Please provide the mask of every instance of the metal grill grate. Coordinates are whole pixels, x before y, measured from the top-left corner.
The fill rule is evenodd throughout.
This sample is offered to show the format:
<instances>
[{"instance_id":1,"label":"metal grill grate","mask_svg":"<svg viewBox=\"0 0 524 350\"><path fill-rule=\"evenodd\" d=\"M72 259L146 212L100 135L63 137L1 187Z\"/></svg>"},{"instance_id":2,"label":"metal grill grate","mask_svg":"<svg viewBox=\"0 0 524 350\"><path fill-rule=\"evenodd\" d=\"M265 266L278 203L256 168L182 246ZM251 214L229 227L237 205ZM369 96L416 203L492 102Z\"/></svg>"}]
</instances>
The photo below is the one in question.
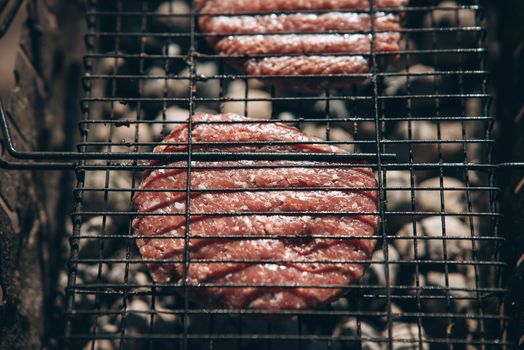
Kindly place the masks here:
<instances>
[{"instance_id":1,"label":"metal grill grate","mask_svg":"<svg viewBox=\"0 0 524 350\"><path fill-rule=\"evenodd\" d=\"M405 15L400 52L390 53L372 51L367 56L373 64L369 73L353 74L362 81L348 89L326 90L319 94L304 93L259 83L262 78L239 73L228 64L235 58L218 55L207 45L208 34L200 33L194 6L181 1L90 0L88 6L83 109L84 117L80 124L82 139L78 147L80 153L100 152L96 160L82 160L76 168L78 179L67 293L67 320L66 338L71 348L100 349L327 349L429 349L502 348L508 345L503 338L506 319L499 309L504 290L501 286L500 238L497 231L497 192L490 156L493 143L484 62L482 10L476 1L443 2L412 1L407 8L387 10ZM132 236L131 220L136 215L132 203L144 170L166 166L148 164L140 160L155 158L149 153L169 131L189 115L208 110L217 112L232 111L270 123L279 122L299 127L307 133L322 136L327 142L350 150L354 159L367 159L378 176L380 197L379 212L381 227L376 233L377 247L362 282L344 287L349 291L344 298L315 310L285 311L228 310L202 307L186 299L194 288L211 288L213 283L191 286L186 283L154 283L150 278ZM193 168L190 161L207 157L192 151L184 155L189 174ZM196 264L187 250L183 262L176 259L149 262ZM129 161L112 160L110 153L130 153ZM302 159L305 154L289 155L289 159ZM317 77L303 75L304 82ZM322 213L326 215L346 215L350 213ZM371 1L371 18L376 15ZM341 256L340 263L352 263ZM228 261L218 256L214 262ZM250 157L267 159L259 154Z\"/></svg>"}]
</instances>

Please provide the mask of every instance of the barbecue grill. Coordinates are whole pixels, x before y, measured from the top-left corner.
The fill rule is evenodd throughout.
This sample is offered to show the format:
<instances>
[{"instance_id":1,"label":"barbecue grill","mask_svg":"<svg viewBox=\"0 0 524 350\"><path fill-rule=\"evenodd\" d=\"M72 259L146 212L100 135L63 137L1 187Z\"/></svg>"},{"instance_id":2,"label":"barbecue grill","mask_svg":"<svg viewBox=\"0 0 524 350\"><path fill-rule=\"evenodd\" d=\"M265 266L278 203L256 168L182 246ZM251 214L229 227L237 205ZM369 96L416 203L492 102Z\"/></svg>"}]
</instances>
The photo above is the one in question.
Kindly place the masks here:
<instances>
[{"instance_id":1,"label":"barbecue grill","mask_svg":"<svg viewBox=\"0 0 524 350\"><path fill-rule=\"evenodd\" d=\"M85 72L82 78L85 94L81 102L80 140L76 152L22 152L13 143L7 115L2 109L1 124L8 155L0 163L3 168L48 170L67 169L76 172L75 203L66 283L65 343L71 349L355 349L485 349L510 347L505 335L508 319L501 307L506 291L500 280L505 266L500 256L503 239L497 230L501 216L497 203L496 171L512 165L495 164L491 158L494 145L485 60L483 14L479 1L437 2L412 1L404 8L379 9L403 16L401 51L392 53L372 51L364 55L371 61L369 72L323 79L354 79L358 82L348 89L327 89L317 93L289 90L263 78L240 73L228 63L245 58L217 55L206 41L211 34L200 33L194 3L157 1L89 0L87 8ZM190 175L196 162L254 159L317 160L328 166L356 167L364 160L377 174L379 197L379 212L381 225L375 236L377 248L361 283L344 286L347 296L317 309L274 311L204 307L189 301L187 296L196 289L217 287L236 288L250 285L231 285L172 283L154 283L147 273L145 262L196 264L208 262L254 263L259 261L231 261L218 256L210 262L192 259L186 244L184 259L144 260L137 251L130 221L136 216L132 203L144 171L167 166L161 162L151 166L148 160L183 160ZM285 123L322 137L323 143L338 145L351 151L341 155L312 154L210 153L192 150L176 154L153 154L152 148L188 116L203 111L234 111L265 123ZM379 12L370 0L370 9L357 11L373 17ZM310 75L279 78L305 81L320 78ZM301 284L291 280L289 284L265 287L295 288ZM310 288L332 288L341 286L318 285ZM340 264L356 263L340 257ZM373 24L369 34L374 39L376 32ZM193 213L186 213L187 226ZM329 212L320 215L349 215ZM187 201L191 201L188 182Z\"/></svg>"}]
</instances>

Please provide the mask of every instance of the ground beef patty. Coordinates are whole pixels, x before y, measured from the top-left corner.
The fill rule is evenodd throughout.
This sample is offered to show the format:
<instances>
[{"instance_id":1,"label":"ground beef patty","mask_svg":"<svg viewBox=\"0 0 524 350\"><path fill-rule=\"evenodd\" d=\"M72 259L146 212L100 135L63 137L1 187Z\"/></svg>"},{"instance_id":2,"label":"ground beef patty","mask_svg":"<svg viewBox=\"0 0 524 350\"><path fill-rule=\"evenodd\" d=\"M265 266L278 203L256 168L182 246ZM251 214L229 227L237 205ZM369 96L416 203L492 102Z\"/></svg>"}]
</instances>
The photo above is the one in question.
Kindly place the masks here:
<instances>
[{"instance_id":1,"label":"ground beef patty","mask_svg":"<svg viewBox=\"0 0 524 350\"><path fill-rule=\"evenodd\" d=\"M227 57L238 57L230 61L251 75L276 77L267 81L290 87L305 89L323 89L329 87L348 87L358 80L364 79L369 71L372 41L377 52L395 52L399 50L400 30L399 12L384 12L390 9L407 5L407 0L376 0L374 7L378 10L374 15L374 26L371 25L371 15L364 12L369 9L369 0L200 0L196 2L197 10L203 15L198 19L202 31L208 34L208 40L218 53ZM306 75L308 79L297 79L292 76ZM377 33L373 39L369 33L373 28ZM329 78L325 75L344 75Z\"/></svg>"},{"instance_id":2,"label":"ground beef patty","mask_svg":"<svg viewBox=\"0 0 524 350\"><path fill-rule=\"evenodd\" d=\"M240 161L209 162L194 161L191 166L190 233L186 233L186 188L188 179L187 162L174 162L148 173L133 200L137 211L149 215L137 215L132 224L143 259L156 259L147 264L153 278L158 283L181 282L186 275L188 285L212 284L206 288L192 288L189 295L192 300L208 306L273 310L310 308L337 298L346 291L342 286L358 282L367 264L359 262L370 259L375 244L374 235L378 226L376 180L371 169L308 161ZM217 115L202 114L193 117L192 146L193 151L266 152L303 152L332 153L345 151L332 145L313 143L321 140L302 134L299 130L280 123L266 123L232 114ZM188 128L187 124L180 126L164 139L165 144L155 148L155 152L179 152L187 150ZM183 265L186 243L189 253L189 265ZM260 141L267 145L255 145ZM318 288L337 286L341 288ZM233 284L239 287L224 287Z\"/></svg>"}]
</instances>

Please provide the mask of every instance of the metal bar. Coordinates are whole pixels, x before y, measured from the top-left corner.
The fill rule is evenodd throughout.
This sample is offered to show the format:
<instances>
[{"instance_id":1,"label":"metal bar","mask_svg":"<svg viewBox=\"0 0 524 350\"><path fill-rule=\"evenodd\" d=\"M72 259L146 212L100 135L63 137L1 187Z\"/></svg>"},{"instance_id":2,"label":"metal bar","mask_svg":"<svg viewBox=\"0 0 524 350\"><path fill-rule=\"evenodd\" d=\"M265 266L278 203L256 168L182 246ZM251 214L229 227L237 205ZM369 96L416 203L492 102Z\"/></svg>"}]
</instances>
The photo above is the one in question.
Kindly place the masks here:
<instances>
[{"instance_id":1,"label":"metal bar","mask_svg":"<svg viewBox=\"0 0 524 350\"><path fill-rule=\"evenodd\" d=\"M14 162L6 161L0 158L0 169L11 170L35 170L48 171L52 171L75 170L75 163L62 163L40 162L37 163L33 162Z\"/></svg>"},{"instance_id":2,"label":"metal bar","mask_svg":"<svg viewBox=\"0 0 524 350\"><path fill-rule=\"evenodd\" d=\"M378 30L374 33L412 33L426 33L437 32L441 33L452 32L478 32L485 31L485 28L479 26L477 27L460 27L438 28L426 28L398 29L393 31L389 30ZM234 32L215 33L211 32L207 33L196 33L194 37L223 37L232 35L239 36L249 36L258 35L262 36L277 35L303 35L326 34L326 32L309 31L307 32L286 32L244 32L240 33ZM165 37L175 38L190 37L192 33L178 33L156 32L117 32L94 32L95 36L129 37L136 36ZM350 31L335 31L328 33L331 35L344 35L371 34L371 31L359 30L354 30Z\"/></svg>"},{"instance_id":3,"label":"metal bar","mask_svg":"<svg viewBox=\"0 0 524 350\"><path fill-rule=\"evenodd\" d=\"M390 121L426 121L430 119L437 121L492 121L494 117L484 116L453 116L449 115L440 117L432 116L384 116L380 117L379 121L383 122ZM374 121L375 117L359 116L344 118L317 118L305 115L296 120L278 120L278 123L285 124L307 123L336 122L338 123ZM159 124L159 122L154 120L126 120L101 119L99 120L84 120L79 122L80 125L113 124L117 126L127 126L137 124ZM248 120L235 122L241 125L244 124L274 124L275 120L264 120ZM179 125L186 124L186 122L162 120L161 124L174 125ZM218 124L223 124L223 122L217 122L212 121L205 123L209 125ZM354 142L374 142L367 140L355 140ZM194 122L195 125L202 124L201 122ZM491 139L484 139L491 141ZM385 140L381 140L383 143Z\"/></svg>"},{"instance_id":4,"label":"metal bar","mask_svg":"<svg viewBox=\"0 0 524 350\"><path fill-rule=\"evenodd\" d=\"M193 289L220 288L234 288L267 287L293 289L301 287L296 283L291 282L287 283L274 283L270 284L262 283L207 283L191 284L186 287ZM156 285L152 283L139 283L141 284L131 283L126 284L120 283L84 283L80 285L69 286L69 289L82 290L86 290L99 288L104 289L108 289L107 293L113 293L113 290L122 291L136 288L151 287ZM361 286L350 285L344 284L307 284L307 288L326 289L336 289L343 288L348 290L353 289L364 288ZM179 289L185 289L180 283L167 282L155 284L158 286L169 287ZM482 291L487 288L474 287L466 290L473 292ZM473 318L476 316L465 314L455 314L455 317ZM476 262L476 265L489 265L486 263ZM291 310L291 312L295 314L301 310ZM502 262L494 265L506 266ZM500 314L493 317L504 318ZM446 261L441 261L441 265L447 263ZM475 265L475 262L470 262L469 265ZM431 316L437 313L426 313ZM274 311L265 311L267 313L274 313ZM251 310L254 311L260 311L264 313L264 310ZM379 288L375 286L376 289L384 289L384 287ZM441 288L435 288L433 290L443 289ZM310 312L313 310L306 310Z\"/></svg>"},{"instance_id":5,"label":"metal bar","mask_svg":"<svg viewBox=\"0 0 524 350\"><path fill-rule=\"evenodd\" d=\"M156 97L92 97L82 99L82 102L119 102L123 100L129 102L136 102L140 101L145 102L189 102L189 99L184 97L172 97L168 98ZM469 94L444 94L438 95L424 94L405 96L393 96L381 95L376 97L380 100L394 100L415 99L432 99L436 98L449 99L456 99L477 98L492 99L491 95L487 94L482 94L473 93ZM372 96L334 96L331 98L324 97L306 96L302 97L299 99L295 97L289 97L285 97L253 98L248 101L294 101L298 100L303 101L326 101L330 100L351 101L371 101L375 98ZM193 100L196 102L245 102L246 98L222 98L214 97L204 98L200 97Z\"/></svg>"},{"instance_id":6,"label":"metal bar","mask_svg":"<svg viewBox=\"0 0 524 350\"><path fill-rule=\"evenodd\" d=\"M298 335L276 334L268 335L256 333L236 334L219 334L217 333L212 335L208 334L189 334L188 339L200 340L215 339L228 339L232 340L237 339L254 340L252 339L265 340L299 340L301 339ZM108 333L92 338L89 336L78 334L72 334L71 338L76 339L89 340L96 339L146 340L183 339L183 335L174 333L139 335L127 335L121 337L112 333ZM354 336L338 336L338 337L322 335L309 334L307 335L301 335L303 340L308 340L317 341L321 340L328 341L348 341L358 339ZM482 344L500 347L512 344L510 342L497 340L493 341L483 340L474 340L454 339L453 343L468 345L466 344L477 345ZM424 340L424 344L449 344L449 340L444 338L429 338ZM362 340L369 340L382 343L387 343L390 338L384 337L377 337L371 338L362 336ZM413 340L409 338L399 338L394 341L401 344L405 342L408 346L412 344ZM439 314L431 318L446 317L446 314ZM407 316L416 317L418 315L412 313Z\"/></svg>"},{"instance_id":7,"label":"metal bar","mask_svg":"<svg viewBox=\"0 0 524 350\"><path fill-rule=\"evenodd\" d=\"M155 286L153 283L143 284L144 283L125 286L116 284L104 284L105 289L103 293L110 294L118 294L122 293L119 289L127 288L128 290L144 288L148 289ZM462 292L474 292L478 290L482 292L485 297L494 294L502 294L508 290L501 288L447 288L450 290L454 290ZM418 289L422 291L437 291L442 290L442 287L434 286L424 286L416 287L408 285L395 285L391 289L400 290L414 290ZM310 310L304 311L313 314L336 314L341 315L354 313L359 311L346 310L342 311L332 310ZM372 290L376 290L383 293L383 287L374 285L370 285L365 288L369 289L365 295L369 297L374 297L378 295ZM94 293L83 284L81 285L70 285L71 289L76 289L79 293L88 294ZM292 314L296 313L300 314L300 310L279 310L275 313L281 312ZM357 285L349 285L345 286L348 290L363 289ZM192 308L188 312L201 312L197 310L213 310L213 308L208 309L204 308ZM414 299L413 295L398 295L397 293L396 298L403 298ZM160 288L158 294L168 294L174 292L167 289L161 290ZM442 296L427 294L420 297L433 298L442 298ZM180 285L173 283L167 283L164 285L171 287L176 287L180 288ZM247 311L259 311L269 313L268 311L260 310L240 309ZM179 309L173 309L173 312L179 312L184 311ZM383 294L378 294L382 299L386 296ZM226 309L229 310L234 313L236 309ZM225 310L220 307L215 310ZM139 293L142 291L139 290L133 293ZM89 313L86 309L83 313ZM109 309L107 313L113 313ZM465 298L455 297L458 299L463 299ZM508 316L500 316L503 318Z\"/></svg>"},{"instance_id":8,"label":"metal bar","mask_svg":"<svg viewBox=\"0 0 524 350\"><path fill-rule=\"evenodd\" d=\"M158 234L159 235L134 235L130 237L126 234L117 235L111 234L98 235L94 234L79 234L76 238L85 240L94 239L106 240L117 239L134 240L152 238L154 237L159 239L166 238L185 239L185 235ZM457 241L466 240L470 241L474 240L481 241L504 241L504 238L500 237L474 237L468 236L438 237L428 237L427 236L416 238L421 241L440 240ZM311 235L307 238L331 239L376 239L381 238L384 236L372 235L366 236L356 235L351 237L340 235ZM239 235L217 236L209 235L193 234L190 238L199 239L208 239L226 240L245 239L245 235ZM295 235L273 235L271 239L300 239ZM412 237L398 237L394 235L387 235L386 238L390 240L412 240ZM267 235L250 235L249 239L267 239ZM114 262L123 261L120 259L105 259L102 261ZM83 259L80 261L89 261L89 259ZM136 261L143 261L142 258ZM100 261L98 260L93 260L93 262ZM372 261L376 263L380 261Z\"/></svg>"},{"instance_id":9,"label":"metal bar","mask_svg":"<svg viewBox=\"0 0 524 350\"><path fill-rule=\"evenodd\" d=\"M115 11L108 11L88 10L86 14L96 16L113 16L117 15L128 16L143 16L166 17L189 17L193 16L197 17L206 16L239 16L237 14L226 12L218 12L208 13L192 11L186 14L178 14L174 13L170 14L162 14L155 12L125 11L121 12ZM407 7L403 7L381 8L376 10L350 9L346 10L342 9L336 11L338 12L343 13L360 13L369 14L376 11L385 12L423 12L435 10L437 6L409 6ZM458 5L456 6L445 7L438 9L441 11L471 10L479 10L483 8L483 6L477 5ZM299 11L302 13L309 13L318 14L332 12L334 11L330 9L318 9L312 10L304 9ZM242 12L242 15L251 16L265 14L262 12L247 12ZM288 11L278 11L277 14L296 14L296 11L286 10ZM274 10L268 13L275 13Z\"/></svg>"},{"instance_id":10,"label":"metal bar","mask_svg":"<svg viewBox=\"0 0 524 350\"><path fill-rule=\"evenodd\" d=\"M504 163L501 163L497 164L498 168L503 171L514 170L524 170L524 162L508 162Z\"/></svg>"},{"instance_id":11,"label":"metal bar","mask_svg":"<svg viewBox=\"0 0 524 350\"><path fill-rule=\"evenodd\" d=\"M178 161L183 161L188 159L189 153L185 152L167 152L159 153L151 152L115 153L101 152L28 152L18 151L14 145L2 103L0 102L0 129L4 135L6 144L5 147L9 155L18 160L62 160L66 161L77 160L141 160ZM345 162L374 160L377 155L368 153L341 153L337 154L319 153L269 153L227 152L192 152L192 160L199 161L251 160L293 160L304 161L306 160L328 162ZM33 163L23 163L17 168L17 164L0 159L0 167L8 169L27 169L33 168L44 169L47 165L52 169L74 169L75 163L70 163L63 164L57 163L45 163L41 164ZM383 154L382 157L391 161L397 157L393 154Z\"/></svg>"},{"instance_id":12,"label":"metal bar","mask_svg":"<svg viewBox=\"0 0 524 350\"><path fill-rule=\"evenodd\" d=\"M0 39L6 34L19 11L21 7L25 0L14 0L16 1L11 7L0 24ZM3 0L0 4L0 17L4 16L4 11L9 4L10 0Z\"/></svg>"},{"instance_id":13,"label":"metal bar","mask_svg":"<svg viewBox=\"0 0 524 350\"><path fill-rule=\"evenodd\" d=\"M183 270L181 278L184 300L183 328L182 345L182 350L190 350L189 338L190 330L190 321L188 311L190 309L189 298L190 284L191 286L189 270L191 262L190 248L191 222L191 209L192 159L195 159L193 149L193 137L192 132L194 127L192 118L188 119L188 133L187 142L188 158L186 182L186 192L184 200L185 204L184 220L185 234L183 248ZM197 87L195 79L196 75L196 54L197 50L196 33L196 16L190 16L190 40L187 64L188 71L191 78L189 82L189 96L188 107L189 115L192 116L196 107L195 102ZM191 1L191 12L195 12L195 3Z\"/></svg>"},{"instance_id":14,"label":"metal bar","mask_svg":"<svg viewBox=\"0 0 524 350\"><path fill-rule=\"evenodd\" d=\"M293 264L320 264L324 263L337 264L368 264L377 262L373 260L354 260L348 259L344 260L336 259L332 259L328 261L324 260L317 260L265 259L201 259L193 258L191 261L192 264L226 263L261 264L259 263L276 264L288 263ZM125 259L107 261L103 259L92 259L89 261L79 259L71 260L71 262L80 263L112 263L121 263L126 264L143 262L141 263L170 264L183 264L185 260L181 258L177 259L172 258L156 259L145 259L135 260L129 258ZM383 264L386 265L409 265L414 264L425 265L441 265L445 266L449 261L448 259L444 260L431 260L417 259L410 261L391 261ZM460 261L458 265L480 266L478 265L501 266L505 266L505 263L497 263L470 261ZM208 283L208 286L213 286L220 287L224 284L214 283ZM280 286L280 284L270 284L262 284L269 287ZM292 286L297 287L300 285L294 284ZM177 239L183 240L183 237ZM249 283L243 286L249 286ZM475 301L478 298L474 297Z\"/></svg>"}]
</instances>

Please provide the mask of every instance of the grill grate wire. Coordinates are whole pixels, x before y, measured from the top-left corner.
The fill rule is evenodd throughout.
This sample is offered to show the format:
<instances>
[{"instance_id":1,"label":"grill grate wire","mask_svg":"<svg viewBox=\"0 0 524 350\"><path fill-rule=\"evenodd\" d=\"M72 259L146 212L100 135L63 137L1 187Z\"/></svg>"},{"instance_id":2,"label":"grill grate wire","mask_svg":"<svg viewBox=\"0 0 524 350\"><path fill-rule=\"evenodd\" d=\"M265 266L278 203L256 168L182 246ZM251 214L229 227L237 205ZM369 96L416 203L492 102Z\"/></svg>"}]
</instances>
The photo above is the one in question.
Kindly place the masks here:
<instances>
[{"instance_id":1,"label":"grill grate wire","mask_svg":"<svg viewBox=\"0 0 524 350\"><path fill-rule=\"evenodd\" d=\"M81 100L82 111L80 153L101 152L99 159L85 159L78 162L70 264L67 282L66 339L71 348L100 349L168 348L185 349L278 349L286 347L301 349L389 349L412 348L429 349L504 348L510 345L502 336L508 319L500 311L501 300L506 291L499 280L505 265L498 257L503 240L497 230L500 215L496 202L499 189L495 183L496 165L491 163L492 138L483 44L482 9L475 0L445 8L414 1L406 8L385 10L405 13L404 36L398 58L387 67L380 62L392 54L370 50L371 71L353 76L367 81L344 90L328 90L316 95L285 90L277 86L263 87L254 80L266 79L236 72L227 62L238 57L216 55L205 42L207 35L199 32L193 4L185 14L172 7L163 15L156 10L161 1L88 1L84 84L86 97ZM372 264L360 284L345 286L314 285L310 288L347 288L347 297L315 310L286 311L230 310L203 307L189 302L188 295L195 289L216 287L233 288L254 286L208 283L189 285L187 275L189 264L220 262L255 263L260 260L196 259L189 255L190 233L182 236L164 235L154 237L185 239L184 257L174 259L142 259L134 243L139 237L132 235L131 220L136 214L132 204L143 171L159 168L176 169L173 165L150 165L138 159L123 161L103 157L115 152L148 153L175 125L186 122L170 119L172 106L185 109L191 115L205 108L221 112L228 108L240 109L248 117L259 109L268 110L262 122L279 122L324 134L324 143L342 146L370 156L369 166L376 172L380 202L378 212L360 213L379 216L382 224L376 235L358 238L378 240L373 259L359 262ZM153 283L145 269L144 263L184 264L186 270L180 283ZM193 163L197 158L190 138L185 163L177 168L191 171L212 168L211 164ZM190 190L190 175L184 192L187 208L193 193L214 193L217 189ZM185 212L186 232L190 232L189 217L212 214ZM444 23L437 17L453 12L455 21ZM173 83L185 82L183 93L173 93ZM456 246L464 250L464 256L447 254ZM434 258L426 253L436 245L442 249ZM315 215L353 215L345 212L322 212ZM400 242L405 242L411 251L403 257ZM463 230L458 235L450 225L458 223ZM166 30L172 20L178 20L176 29ZM213 67L211 74L199 72L202 67ZM337 263L343 264L360 263L342 258ZM373 19L376 13L371 0L369 15ZM275 286L281 288L297 288L293 283ZM342 163L336 166L354 168L357 164ZM296 118L283 118L282 112L292 113ZM413 232L407 236L397 234L402 229ZM233 84L241 91L231 97ZM434 180L430 185L419 187L427 179ZM276 215L272 211L249 214ZM254 191L279 191L286 187ZM263 236L249 236L251 240L268 238ZM473 14L475 23L464 23ZM423 223L432 218L438 225ZM371 38L376 33L372 19ZM223 239L239 239L243 236L229 236ZM275 237L293 239L292 234ZM318 240L334 236L317 235ZM316 76L299 77L305 81ZM304 214L290 211L289 216ZM322 261L299 261L314 264Z\"/></svg>"}]
</instances>

